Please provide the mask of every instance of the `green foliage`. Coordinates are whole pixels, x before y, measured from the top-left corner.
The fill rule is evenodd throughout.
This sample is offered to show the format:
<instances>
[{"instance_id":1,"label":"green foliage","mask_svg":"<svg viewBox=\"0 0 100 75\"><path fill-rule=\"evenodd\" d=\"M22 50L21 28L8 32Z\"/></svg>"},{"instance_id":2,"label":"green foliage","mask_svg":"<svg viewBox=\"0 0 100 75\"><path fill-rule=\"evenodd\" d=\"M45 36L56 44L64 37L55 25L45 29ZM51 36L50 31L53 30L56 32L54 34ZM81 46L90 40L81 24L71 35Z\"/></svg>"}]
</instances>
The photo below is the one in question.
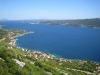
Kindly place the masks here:
<instances>
[{"instance_id":1,"label":"green foliage","mask_svg":"<svg viewBox=\"0 0 100 75\"><path fill-rule=\"evenodd\" d=\"M7 64L2 60L0 60L0 75L9 75L8 70Z\"/></svg>"},{"instance_id":2,"label":"green foliage","mask_svg":"<svg viewBox=\"0 0 100 75\"><path fill-rule=\"evenodd\" d=\"M7 31L3 30L5 29L0 29L0 39L1 39L7 35Z\"/></svg>"},{"instance_id":3,"label":"green foliage","mask_svg":"<svg viewBox=\"0 0 100 75\"><path fill-rule=\"evenodd\" d=\"M42 62L37 61L36 63L35 61L35 65L39 67L48 72L54 73L52 74L54 75L60 75L60 72L58 71L53 67L51 67L51 66L46 64Z\"/></svg>"},{"instance_id":4,"label":"green foliage","mask_svg":"<svg viewBox=\"0 0 100 75\"><path fill-rule=\"evenodd\" d=\"M96 67L95 64L88 60L88 62L83 64L83 67L82 65L81 70L85 70L91 72L92 72L96 71Z\"/></svg>"},{"instance_id":5,"label":"green foliage","mask_svg":"<svg viewBox=\"0 0 100 75\"><path fill-rule=\"evenodd\" d=\"M24 68L25 69L28 71L29 75L39 75L44 74L42 75L47 75L47 73L42 69L31 64L26 62L26 64Z\"/></svg>"}]
</instances>

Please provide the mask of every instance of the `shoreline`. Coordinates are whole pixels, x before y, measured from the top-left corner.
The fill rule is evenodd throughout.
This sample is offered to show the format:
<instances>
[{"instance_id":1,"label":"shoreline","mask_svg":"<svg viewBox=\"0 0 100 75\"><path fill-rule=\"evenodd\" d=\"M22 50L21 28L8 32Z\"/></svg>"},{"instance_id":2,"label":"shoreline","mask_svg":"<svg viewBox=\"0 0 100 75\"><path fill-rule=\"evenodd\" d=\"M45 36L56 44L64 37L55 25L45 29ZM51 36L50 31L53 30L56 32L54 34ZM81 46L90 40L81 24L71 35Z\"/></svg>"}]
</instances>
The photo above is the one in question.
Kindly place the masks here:
<instances>
[{"instance_id":1,"label":"shoreline","mask_svg":"<svg viewBox=\"0 0 100 75\"><path fill-rule=\"evenodd\" d=\"M16 36L17 39L15 39L14 47L15 45L17 48L22 50L23 51L28 51L38 53L42 54L41 53L55 57L55 59L58 59L62 61L71 61L69 62L74 61L85 61L87 59L72 59L61 57L59 55L59 57L54 54L44 52L35 50L29 50L31 49L21 47L16 44L16 43L18 39L18 37L23 36L27 34L31 34L29 33L24 33L24 34ZM90 61L98 63L100 63L100 62L90 60Z\"/></svg>"},{"instance_id":2,"label":"shoreline","mask_svg":"<svg viewBox=\"0 0 100 75\"><path fill-rule=\"evenodd\" d=\"M23 48L17 45L16 43L18 39L18 37L19 37L23 36L27 34L34 33L34 32L29 31L31 32L27 32L26 30L22 30L24 31L22 34L17 33L15 36L10 36L14 38L16 38L12 40L11 38L10 41L11 39L10 43L9 44L18 48L19 49L21 49L23 51L28 51L28 48ZM30 50L31 54L33 52L41 54L43 53L45 55L50 55L48 57L52 56L56 58L57 59L58 59L62 61L69 61L67 60L72 61L84 61L86 59L72 59L61 57L58 56L60 55L56 56L56 54L53 54L48 52L48 53L40 51L34 50ZM90 61L98 63L100 63L100 62L96 61L94 61L90 60ZM11 48L11 47L10 46L10 48Z\"/></svg>"},{"instance_id":3,"label":"shoreline","mask_svg":"<svg viewBox=\"0 0 100 75\"><path fill-rule=\"evenodd\" d=\"M22 50L23 51L28 51L38 53L42 54L43 52L44 55L48 55L54 57L54 58L59 60L62 61L71 61L69 62L74 61L82 61L84 60L76 59L68 59L61 57L57 57L57 56L53 54L47 53L40 51L35 50L31 50L24 48L21 47L16 44L16 43L18 39L18 37L25 36L23 35L29 34L31 33L24 33L24 34L16 36L16 38L14 42L14 46L18 47L17 48ZM49 58L49 57L48 56L48 58Z\"/></svg>"}]
</instances>

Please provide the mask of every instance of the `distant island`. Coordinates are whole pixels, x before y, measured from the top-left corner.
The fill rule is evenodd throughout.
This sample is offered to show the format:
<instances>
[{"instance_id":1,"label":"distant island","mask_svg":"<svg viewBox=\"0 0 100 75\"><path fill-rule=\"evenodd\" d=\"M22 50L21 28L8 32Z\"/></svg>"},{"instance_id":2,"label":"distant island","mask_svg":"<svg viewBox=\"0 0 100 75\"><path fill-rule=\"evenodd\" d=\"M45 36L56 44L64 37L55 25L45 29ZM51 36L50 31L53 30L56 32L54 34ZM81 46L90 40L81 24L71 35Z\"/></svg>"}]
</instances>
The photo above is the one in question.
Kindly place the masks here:
<instances>
[{"instance_id":1,"label":"distant island","mask_svg":"<svg viewBox=\"0 0 100 75\"><path fill-rule=\"evenodd\" d=\"M74 19L70 20L47 20L49 19L45 20L40 20L42 19L34 20L15 20L22 23L29 23L31 25L38 24L36 25L40 24L53 25L59 25L70 26L81 27L94 28L100 28L100 18L93 18L89 19L76 19L72 20ZM0 20L1 21L11 21L9 20ZM0 26L4 26L2 25L0 25Z\"/></svg>"},{"instance_id":2,"label":"distant island","mask_svg":"<svg viewBox=\"0 0 100 75\"><path fill-rule=\"evenodd\" d=\"M82 27L95 28L100 28L100 18L94 18L92 19L84 19L70 20L50 20L44 21L40 21L39 24L46 24L55 25L59 25L72 26Z\"/></svg>"}]
</instances>

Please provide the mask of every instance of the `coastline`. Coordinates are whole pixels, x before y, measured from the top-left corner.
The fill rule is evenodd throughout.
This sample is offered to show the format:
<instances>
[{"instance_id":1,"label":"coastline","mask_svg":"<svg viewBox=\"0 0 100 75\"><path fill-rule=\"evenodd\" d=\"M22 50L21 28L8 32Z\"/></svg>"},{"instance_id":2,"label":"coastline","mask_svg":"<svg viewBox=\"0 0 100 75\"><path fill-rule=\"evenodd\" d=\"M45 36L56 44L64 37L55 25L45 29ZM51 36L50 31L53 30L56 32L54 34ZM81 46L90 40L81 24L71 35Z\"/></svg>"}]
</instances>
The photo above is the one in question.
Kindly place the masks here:
<instances>
[{"instance_id":1,"label":"coastline","mask_svg":"<svg viewBox=\"0 0 100 75\"><path fill-rule=\"evenodd\" d=\"M30 32L32 31L28 32L18 35L15 36L16 39L14 41L14 45L17 46L16 43L18 39L18 37L19 37L23 36L27 34L33 33L35 32Z\"/></svg>"},{"instance_id":2,"label":"coastline","mask_svg":"<svg viewBox=\"0 0 100 75\"><path fill-rule=\"evenodd\" d=\"M18 40L18 37L23 36L26 34L30 34L27 32L23 32L23 30L8 30L8 38L9 36L11 43L12 41L12 45L11 46L10 44L8 49L12 50L14 49L15 51L15 47L17 51L18 50L21 52L19 53L24 53L22 56L26 58L28 57L30 60L30 58L34 58L35 61L46 62L50 62L48 61L52 62L56 63L54 62L60 63L57 65L61 66L60 65L64 66L61 64L65 64L66 62L66 66L68 64L69 65L73 64L73 66L75 62L78 66L75 68L76 67L72 66L74 68L68 67L65 69L69 70L73 70L74 72L74 70L78 72L79 70L79 72L83 72L89 74L87 73L91 74L95 74L95 72L90 72L92 71L85 70L85 67L83 71L80 67L80 70L78 67L80 66L78 64L82 65L87 64L89 65L89 63L92 67L92 63L96 68L97 65L97 69L99 69L99 65L98 67L99 63L95 62L91 62L93 61L87 59L83 60L73 59L59 58L51 54L45 53L46 52L35 51L27 49L21 48L20 46L16 45L16 41ZM28 60L27 58L26 62ZM17 60L19 59L14 59ZM11 48L12 46L12 49Z\"/></svg>"},{"instance_id":3,"label":"coastline","mask_svg":"<svg viewBox=\"0 0 100 75\"><path fill-rule=\"evenodd\" d=\"M59 56L58 58L57 56L53 54L47 53L41 51L31 50L23 48L17 45L16 43L18 39L18 37L25 36L23 35L29 34L34 32L27 32L29 33L24 33L20 35L17 35L15 40L14 41L14 46L18 47L17 48L22 50L23 51L30 51L32 54L32 52L40 54L43 54L43 56L49 55L46 57L49 58L51 57L51 59L55 58L53 59L58 59L60 61L71 61L69 62L74 61L83 61L81 60L69 59L63 58ZM36 55L36 57L37 57L37 56Z\"/></svg>"},{"instance_id":4,"label":"coastline","mask_svg":"<svg viewBox=\"0 0 100 75\"><path fill-rule=\"evenodd\" d=\"M14 42L14 46L16 46L18 49L21 49L22 51L26 51L27 52L27 51L30 51L30 53L33 53L34 52L34 53L38 53L38 54L44 54L44 55L48 55L48 57L47 58L50 58L51 57L51 60L53 57L54 59L58 59L59 61L69 61L69 62L72 62L72 61L85 61L85 59L69 59L69 58L63 58L63 57L61 57L54 54L46 53L41 51L36 51L36 50L30 50L27 48L27 49L26 48L23 48L19 46L16 43L18 39L18 37L20 37L26 35L26 34L30 34L31 32L30 33L28 32L28 33L25 33L21 35L16 36L15 42ZM92 61L91 59L90 61L92 61L92 62L100 63L100 62L97 62L97 61ZM33 33L33 32L32 32ZM37 57L37 56L36 56ZM52 56L52 57L51 57Z\"/></svg>"}]
</instances>

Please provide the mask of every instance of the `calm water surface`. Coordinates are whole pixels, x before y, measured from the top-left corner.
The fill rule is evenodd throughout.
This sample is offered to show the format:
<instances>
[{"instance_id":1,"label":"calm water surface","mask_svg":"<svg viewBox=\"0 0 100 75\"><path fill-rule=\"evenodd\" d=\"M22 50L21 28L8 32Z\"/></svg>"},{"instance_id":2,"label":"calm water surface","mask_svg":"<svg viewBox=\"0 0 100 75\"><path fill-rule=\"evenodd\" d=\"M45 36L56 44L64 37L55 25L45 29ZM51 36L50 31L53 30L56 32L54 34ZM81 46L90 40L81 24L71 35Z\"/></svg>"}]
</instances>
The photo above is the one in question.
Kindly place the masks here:
<instances>
[{"instance_id":1,"label":"calm water surface","mask_svg":"<svg viewBox=\"0 0 100 75\"><path fill-rule=\"evenodd\" d=\"M100 62L100 29L87 28L77 27L64 26L52 25L38 24L34 24L24 23L13 21L8 21L4 22L1 22L1 24L7 25L2 27L8 29L23 29L28 31L32 31L36 33L30 34L28 34L21 37L18 37L19 40L15 43L19 46L23 48L39 51L40 51L56 55L56 56L65 58L70 59L83 59L87 58L93 61L97 61Z\"/></svg>"}]
</instances>

